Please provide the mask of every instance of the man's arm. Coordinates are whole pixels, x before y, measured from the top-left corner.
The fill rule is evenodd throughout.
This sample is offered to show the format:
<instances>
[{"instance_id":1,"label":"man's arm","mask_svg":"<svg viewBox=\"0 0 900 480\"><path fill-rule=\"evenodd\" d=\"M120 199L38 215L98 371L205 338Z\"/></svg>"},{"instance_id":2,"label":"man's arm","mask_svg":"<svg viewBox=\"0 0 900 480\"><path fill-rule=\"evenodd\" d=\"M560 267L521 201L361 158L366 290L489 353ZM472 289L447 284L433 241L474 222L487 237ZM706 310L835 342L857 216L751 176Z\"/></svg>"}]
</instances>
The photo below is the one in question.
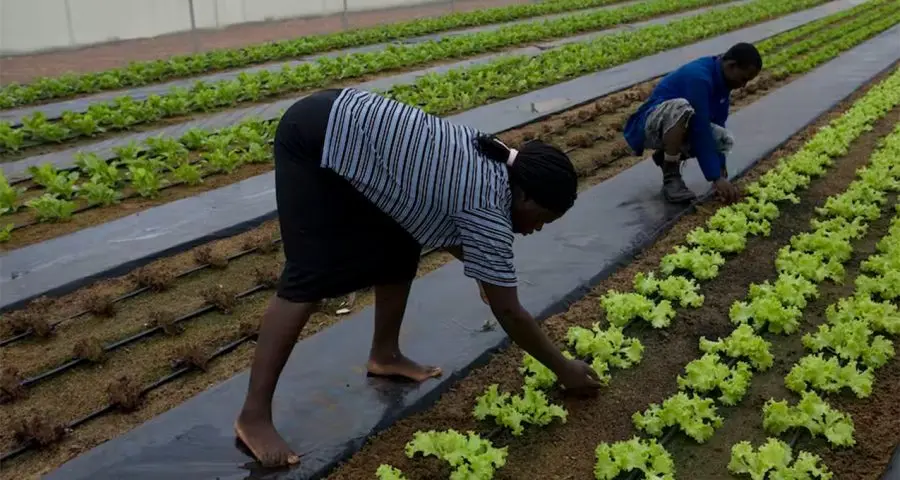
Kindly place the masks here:
<instances>
[{"instance_id":1,"label":"man's arm","mask_svg":"<svg viewBox=\"0 0 900 480\"><path fill-rule=\"evenodd\" d=\"M689 124L689 137L691 146L706 179L711 182L720 178L724 163L713 134L710 117L710 109L708 100L710 87L706 81L694 81L688 83L686 98L694 109L694 113Z\"/></svg>"}]
</instances>

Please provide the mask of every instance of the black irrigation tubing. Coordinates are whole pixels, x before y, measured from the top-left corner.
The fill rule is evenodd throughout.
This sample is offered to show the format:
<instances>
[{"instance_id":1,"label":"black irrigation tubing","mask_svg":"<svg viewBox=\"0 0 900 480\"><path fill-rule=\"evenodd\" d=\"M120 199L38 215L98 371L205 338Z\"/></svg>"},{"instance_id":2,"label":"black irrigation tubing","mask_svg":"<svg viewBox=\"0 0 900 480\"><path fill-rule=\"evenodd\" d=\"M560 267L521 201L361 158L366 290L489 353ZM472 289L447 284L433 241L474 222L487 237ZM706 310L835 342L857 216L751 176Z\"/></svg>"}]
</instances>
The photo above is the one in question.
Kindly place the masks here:
<instances>
[{"instance_id":1,"label":"black irrigation tubing","mask_svg":"<svg viewBox=\"0 0 900 480\"><path fill-rule=\"evenodd\" d=\"M0 340L0 347L6 346L34 335L33 329L29 329L22 333ZM124 301L151 290L150 287L144 286L133 290L113 299L112 303L118 303ZM74 320L90 313L90 309L84 309L73 314L50 325L52 331L61 324ZM204 264L190 268L175 275L174 279L180 279L195 273L213 267L209 264ZM259 251L260 247L258 246L240 251L226 258L226 261L230 262L237 259ZM272 245L277 245L281 243L281 238L277 238L272 241Z\"/></svg>"},{"instance_id":2,"label":"black irrigation tubing","mask_svg":"<svg viewBox=\"0 0 900 480\"><path fill-rule=\"evenodd\" d=\"M673 439L678 432L678 429L674 427L670 427L663 435L658 441L658 444L663 447ZM644 478L642 470L632 469L625 478L625 480L639 480Z\"/></svg>"},{"instance_id":3,"label":"black irrigation tubing","mask_svg":"<svg viewBox=\"0 0 900 480\"><path fill-rule=\"evenodd\" d=\"M34 330L30 328L24 332L4 339L0 339L0 348L9 345L33 336ZM112 303L118 303L129 299L151 290L150 287L143 286L133 290L113 299ZM90 313L90 310L84 309L54 323L50 325L51 331L55 330L61 324L74 320ZM211 264L203 264L181 272L175 275L175 279L180 279L200 271L211 268ZM254 247L236 253L225 258L229 262L245 256L259 251L260 247ZM423 250L420 256L424 257L438 250L438 248L428 247ZM282 238L277 238L272 241L272 245L278 245L282 242Z\"/></svg>"},{"instance_id":4,"label":"black irrigation tubing","mask_svg":"<svg viewBox=\"0 0 900 480\"><path fill-rule=\"evenodd\" d=\"M87 358L73 358L72 360L53 368L40 373L32 377L23 380L18 384L22 387L29 387L39 382L55 376L82 364L90 362ZM114 342L103 347L103 353L109 353L128 345L132 344L149 337L164 330L164 326L155 326ZM172 324L176 325L198 317L204 314L214 311L217 307L212 304L208 304L180 317L176 318ZM256 293L271 288L267 285L259 284L245 291L239 293L233 298L241 299Z\"/></svg>"},{"instance_id":5,"label":"black irrigation tubing","mask_svg":"<svg viewBox=\"0 0 900 480\"><path fill-rule=\"evenodd\" d=\"M789 439L789 444L792 449L796 447L796 446L805 434L805 431L801 429L797 429L791 437L790 441Z\"/></svg>"},{"instance_id":6,"label":"black irrigation tubing","mask_svg":"<svg viewBox=\"0 0 900 480\"><path fill-rule=\"evenodd\" d=\"M144 397L150 392L198 368L192 365L187 365L176 369L172 372L158 379L141 390L139 396ZM71 431L86 423L116 410L117 405L111 403L71 422L64 426L66 432ZM256 338L257 334L253 333L241 337L221 347L211 354L208 360L212 361L234 350L240 346ZM0 455L0 463L9 460L39 446L34 440L30 440L15 448Z\"/></svg>"}]
</instances>

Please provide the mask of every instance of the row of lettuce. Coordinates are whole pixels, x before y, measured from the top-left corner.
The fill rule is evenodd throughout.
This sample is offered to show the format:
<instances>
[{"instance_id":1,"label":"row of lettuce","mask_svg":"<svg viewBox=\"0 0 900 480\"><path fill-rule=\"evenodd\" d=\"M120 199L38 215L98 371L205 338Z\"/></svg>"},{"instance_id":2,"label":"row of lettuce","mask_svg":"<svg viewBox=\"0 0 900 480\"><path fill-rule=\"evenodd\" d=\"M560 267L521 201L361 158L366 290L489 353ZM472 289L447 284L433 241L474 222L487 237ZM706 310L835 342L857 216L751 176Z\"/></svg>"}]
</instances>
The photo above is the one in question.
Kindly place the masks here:
<instances>
[{"instance_id":1,"label":"row of lettuce","mask_svg":"<svg viewBox=\"0 0 900 480\"><path fill-rule=\"evenodd\" d=\"M477 55L531 42L563 37L662 14L727 1L723 0L691 0L687 2L672 0L650 0L618 9L576 14L544 22L532 22L504 27L494 31L480 32L407 45L391 45L382 50L321 58L293 66L286 65L279 70L262 70L251 73L241 73L237 78L208 82L198 81L191 88L174 87L162 95L151 95L142 101L125 94L109 102L94 103L81 112L65 111L57 121L38 111L21 119L21 129L10 123L0 123L0 143L9 150L44 143L60 142L79 137L96 135L105 131L122 130L163 119L233 107L242 103L259 101L288 93L323 87L339 82L379 73L428 64L432 62Z\"/></svg>"},{"instance_id":2,"label":"row of lettuce","mask_svg":"<svg viewBox=\"0 0 900 480\"><path fill-rule=\"evenodd\" d=\"M9 241L14 230L39 222L67 221L74 214L84 210L112 205L131 197L154 198L164 189L177 185L195 186L211 175L232 173L242 165L271 162L271 143L277 122L252 118L213 133L199 128L191 129L177 139L161 136L148 138L142 145L134 142L113 148L116 160L105 161L95 153L77 153L75 171L60 170L49 164L31 167L29 172L36 187L45 191L41 196L28 195L25 187L11 186L4 176L0 175L0 215L16 213L24 208L32 210L34 221L0 224L0 241ZM850 9L769 38L757 44L770 71L779 71L788 66L796 73L798 64L806 71L834 57L875 34L878 28L881 10L864 11ZM409 97L404 100L417 103L427 99L430 93L422 89L416 97ZM831 47L823 40L837 38L838 48ZM804 36L801 49L793 42ZM445 85L455 86L449 73ZM853 21L843 21L853 16Z\"/></svg>"},{"instance_id":3,"label":"row of lettuce","mask_svg":"<svg viewBox=\"0 0 900 480\"><path fill-rule=\"evenodd\" d=\"M213 84L199 83L190 89L177 88L162 96L151 96L141 102L125 96L112 102L90 105L84 113L65 112L59 121L53 121L40 112L24 118L22 127L0 122L0 146L8 152L45 143L61 142L113 130L119 130L169 117L180 117L193 111L207 111L305 89L318 88L370 74L452 58L458 58L543 39L562 37L668 13L721 3L725 0L652 0L615 9L575 15L534 25L528 24L408 46L391 47L382 51L327 58L274 72L264 71ZM559 82L764 20L820 4L825 0L797 0L786 2L756 0L750 4L709 12L669 23L603 36L593 41L573 43L537 55L509 55L479 66L452 70L446 74L422 76L411 84L393 86L385 93L393 98L422 107L430 113L443 114L469 108ZM876 17L900 19L900 8L886 0L874 0L855 7L854 14L878 9ZM487 83L492 88L482 90Z\"/></svg>"},{"instance_id":4,"label":"row of lettuce","mask_svg":"<svg viewBox=\"0 0 900 480\"><path fill-rule=\"evenodd\" d=\"M801 396L795 406L786 401L771 399L763 406L763 428L772 435L781 435L792 430L815 436L823 436L832 447L848 447L855 444L853 419L827 403L819 394L832 394L847 389L860 398L867 398L872 392L875 370L885 365L895 354L893 341L881 334L900 335L900 313L892 302L900 297L900 205L896 205L889 231L878 243L877 252L860 263L862 273L855 278L855 292L826 307L826 322L802 337L803 345L810 353L799 360L785 377L785 387ZM860 170L859 177L844 193L833 198L819 212L847 223L847 230L820 243L821 260L832 266L822 269L820 274L842 278L840 263L849 257L848 239L861 237L866 231L867 223L878 219L886 199L885 192L900 192L900 165L896 161L900 148L900 126L872 157L870 166ZM732 473L748 475L751 479L790 478L829 479L833 476L818 464L817 456L801 451L795 459L789 444L777 438L770 438L756 450L746 441L734 445L728 468ZM791 330L796 329L792 320L785 325ZM819 227L814 234L827 231Z\"/></svg>"},{"instance_id":5,"label":"row of lettuce","mask_svg":"<svg viewBox=\"0 0 900 480\"><path fill-rule=\"evenodd\" d=\"M853 241L866 233L868 223L880 217L889 192L900 191L900 167L895 160L900 142L899 126L845 191L828 199L811 222L812 231L795 235L774 259L778 275L774 282L751 285L746 300L734 303L729 315L736 328L729 336L712 341L700 338L702 357L688 364L677 380L679 392L633 416L634 427L650 436L597 446L594 476L599 480L611 480L628 471L641 471L646 478L675 479L674 460L657 438L674 428L703 444L725 420L718 415L717 403L734 406L746 395L755 372L769 369L775 360L763 333L788 334L798 332L807 302L816 296L822 281L843 281L843 264L851 258ZM608 291L601 300L609 326L571 327L567 336L570 357L586 359L607 382L613 369L630 367L642 360L643 348L638 339L626 337L624 329L635 322L646 322L654 328L666 328L676 315L676 308L697 308L705 302L698 286L717 277L721 266L744 249L749 236L769 235L772 221L780 215L780 204L798 202L797 193L808 187L813 178L824 176L836 157L846 154L852 142L900 103L900 70L874 87L849 110L820 131L795 154L780 159L779 164L747 187L748 197L740 203L719 209L705 224L689 233L686 245L679 246L661 260L659 271L639 274L634 279L634 292ZM830 325L806 337L805 344L814 351L827 350L849 370L859 360L870 367L883 364L893 353L886 339L873 333L900 334L900 313L890 300L897 298L896 284L884 286L898 275L897 220L888 236L879 243L879 253L862 264L869 275L857 278L857 295L829 310ZM479 419L489 419L515 436L523 435L527 426L546 426L555 419L566 421L566 409L550 403L545 392L557 382L553 372L526 355L521 370L525 376L521 393L501 392L492 384L476 401L472 414ZM825 436L833 445L852 446L853 420L830 405L813 391L836 391L834 384L819 383L818 376L792 373L789 377L804 379L801 400L794 406L770 399L764 410L764 430L775 436L794 429ZM509 447L499 448L472 431L465 435L451 430L416 432L405 450L410 459L419 454L436 456L451 464L451 478L489 478L505 464ZM830 478L830 474L813 453L801 452L794 457L790 447L774 437L757 450L745 442L734 445L729 469L734 473L762 479L769 472L788 476L767 478ZM383 464L375 474L383 480L404 478L401 471ZM842 388L860 383L851 374ZM767 455L774 450L782 455L774 460ZM800 389L797 380L788 380L788 385Z\"/></svg>"},{"instance_id":6,"label":"row of lettuce","mask_svg":"<svg viewBox=\"0 0 900 480\"><path fill-rule=\"evenodd\" d=\"M486 25L603 6L619 0L555 0L536 3L518 4L464 12L457 12L432 18L424 18L327 34L306 36L290 40L270 42L233 49L223 49L150 61L133 62L125 67L84 74L67 74L57 77L43 77L27 85L11 84L0 89L0 108L5 109L44 101L109 90L141 86L171 79L264 63L289 59L334 50L393 41L458 29Z\"/></svg>"}]
</instances>

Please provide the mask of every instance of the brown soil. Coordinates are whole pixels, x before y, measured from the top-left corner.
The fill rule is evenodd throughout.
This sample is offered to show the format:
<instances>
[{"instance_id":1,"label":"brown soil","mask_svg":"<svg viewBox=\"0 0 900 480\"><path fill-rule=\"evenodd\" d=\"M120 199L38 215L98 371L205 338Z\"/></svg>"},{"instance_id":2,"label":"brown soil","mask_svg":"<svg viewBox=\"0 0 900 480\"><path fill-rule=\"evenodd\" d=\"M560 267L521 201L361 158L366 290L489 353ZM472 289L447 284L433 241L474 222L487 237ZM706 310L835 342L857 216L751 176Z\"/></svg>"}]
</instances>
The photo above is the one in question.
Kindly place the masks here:
<instances>
[{"instance_id":1,"label":"brown soil","mask_svg":"<svg viewBox=\"0 0 900 480\"><path fill-rule=\"evenodd\" d=\"M120 41L77 49L0 58L0 84L29 82L43 76L57 76L67 72L87 73L125 66L131 61L144 61L219 49L237 48L274 41L300 38L305 36L338 32L344 29L341 14L322 17L310 17L236 25L217 30L208 30L170 34L152 38ZM455 11L460 12L524 3L524 0L457 0L409 7L350 13L346 16L347 26L354 29L449 14Z\"/></svg>"},{"instance_id":2,"label":"brown soil","mask_svg":"<svg viewBox=\"0 0 900 480\"><path fill-rule=\"evenodd\" d=\"M875 384L870 398L860 399L847 395L837 396L829 400L834 407L850 415L854 422L856 445L849 449L830 449L820 441L814 442L807 440L800 442L799 447L820 455L834 474L834 478L842 480L867 480L879 478L884 471L894 449L900 445L900 365L900 356L895 356L889 363L877 370ZM895 340L895 349L900 350L900 346Z\"/></svg>"},{"instance_id":3,"label":"brown soil","mask_svg":"<svg viewBox=\"0 0 900 480\"><path fill-rule=\"evenodd\" d=\"M78 391L85 384L102 385L126 371L145 384L166 371L171 356L191 346L217 346L233 338L241 320L260 318L268 295L257 294L238 303L230 315L215 313L187 322L184 333L177 336L158 336L109 355L102 365L82 367L29 389L24 399L0 408L0 422L5 425L34 406L40 406L47 418L62 422L70 420L104 404L107 400L99 393ZM142 327L141 318L136 312L140 306L159 305L154 299L166 297L179 312L186 311L206 286L224 284L238 290L253 285L253 268L266 263L275 266L277 259L260 254L241 258L222 271L208 270L175 282L170 292L142 295L118 305L115 318L123 318L119 322L100 317L85 317L61 328L53 338L4 349L3 364L18 365L27 373L69 357L78 340L97 337L114 338ZM4 465L4 478L22 478L50 468L181 403L186 399L246 368L252 355L252 347L245 345L221 359L212 362L204 375L193 374L153 392L135 413L109 415L77 429L60 443L37 452L27 454ZM627 288L632 274L655 264L660 254L680 242L685 233L705 220L710 212L690 215L647 254L638 256L636 262L611 278L603 285ZM64 297L49 308L59 315L70 315L82 309L89 299L103 293L119 295L134 288L135 280L124 277L102 282ZM214 250L227 255L244 249L249 237L261 235L274 235L278 225L272 220L260 229L214 243ZM153 263L155 268L182 271L196 264L194 250ZM753 178L773 165L778 156L799 146L810 133L806 132L796 137L779 153L761 163L747 178ZM306 337L338 321L335 315L317 314L300 337ZM420 269L420 274L444 264L451 258L445 252L425 257ZM571 312L557 318L587 318L593 307L582 301ZM359 291L354 304L356 310L371 302L371 294ZM0 450L12 446L9 434L0 434ZM82 322L91 323L92 329L78 329ZM548 324L553 332L554 325L565 320L555 320ZM555 333L562 333L561 325L557 325ZM39 349L43 354L28 353ZM833 114L816 125L828 121ZM596 299L597 290L589 298ZM330 308L336 308L341 298ZM519 354L512 356L518 362Z\"/></svg>"},{"instance_id":4,"label":"brown soil","mask_svg":"<svg viewBox=\"0 0 900 480\"><path fill-rule=\"evenodd\" d=\"M593 452L598 442L624 440L635 434L630 415L664 398L676 390L674 379L688 362L698 356L697 343L700 336L714 337L727 335L732 328L727 319L727 311L733 301L744 296L748 285L774 276L774 264L759 265L757 258L773 259L777 249L795 233L806 230L814 208L830 195L842 191L853 178L853 171L867 160L868 154L858 153L871 148L875 134L866 134L868 138L854 144L854 155L840 159L825 179L814 182L804 194L800 205L786 207L774 225L772 237L752 239L744 253L725 265L717 279L703 287L707 303L700 309L682 313L667 331L644 331L640 337L646 348L644 361L636 368L617 373L609 387L596 399L564 399L569 415L567 422L532 431L517 439L501 436L496 442L510 447L507 463L497 474L497 478L589 478L595 461ZM520 375L516 370L521 362L522 351L515 346L501 354L457 384L428 411L402 420L369 441L362 451L335 472L331 478L363 478L371 475L381 463L390 463L401 469L411 478L436 478L433 465L406 458L403 447L415 431L448 428L479 431L484 434L492 430L492 426L479 424L470 413L475 399L489 384L498 383L503 390L520 387ZM632 263L611 276L565 313L548 319L544 328L559 342L571 325L589 325L603 317L597 298L608 289L629 290L634 273L655 269L661 257L682 240L689 230L705 221L711 212L690 214ZM879 123L877 131L885 134L898 120L898 110ZM771 166L783 150L752 171L754 177ZM809 128L786 146L789 151L811 135ZM719 478L700 476L691 478Z\"/></svg>"},{"instance_id":5,"label":"brown soil","mask_svg":"<svg viewBox=\"0 0 900 480\"><path fill-rule=\"evenodd\" d=\"M859 263L875 252L875 244L886 234L892 214L886 213L877 221L872 223L866 236L854 244L854 256L845 264L846 274L845 281L840 284L825 282L819 286L820 297L807 306L800 331L791 335L764 335L772 344L771 351L775 358L774 366L766 372L756 373L746 399L736 407L720 408L720 414L727 420L708 443L701 445L683 438L669 444L668 449L674 456L679 472L689 472L697 478L728 478L727 469L731 447L738 442L746 440L757 446L761 445L769 435L761 428L762 405L771 398L795 401L799 398L784 386L784 378L796 362L806 353L801 340L803 334L816 330L817 326L827 322L824 314L826 307L853 293L855 287L853 281L858 271ZM900 112L895 112L874 131L864 134L844 160L844 164L860 166L866 163L878 140L889 133L900 118ZM900 423L886 428L879 440L876 434L870 438L882 441L880 458L861 458L855 446L846 457L845 464L848 469L859 468L862 464L870 473L880 462L882 471L888 457L882 449L891 446L900 438ZM841 186L853 180L853 169L842 167L829 176L821 183L831 183L820 188L836 193L841 191ZM859 423L854 415L857 432L867 432L870 424L891 424L886 419L891 418L890 409L872 410L867 422ZM847 394L832 397L846 403L854 396ZM882 370L878 370L876 385L883 382ZM855 402L867 406L871 398ZM872 456L877 457L879 447L875 447ZM843 475L837 474L836 478L845 479ZM789 441L789 434L784 436L785 441ZM801 444L798 449L809 448Z\"/></svg>"},{"instance_id":6,"label":"brown soil","mask_svg":"<svg viewBox=\"0 0 900 480\"><path fill-rule=\"evenodd\" d=\"M784 386L784 378L796 362L807 353L801 341L802 335L815 330L818 325L826 323L825 308L840 299L852 294L854 290L853 280L857 274L859 262L875 252L875 244L887 231L891 215L886 213L880 220L872 224L866 237L854 244L854 256L846 265L846 281L842 284L826 283L820 286L820 298L809 304L805 311L804 322L799 332L789 336L765 335L772 344L775 365L769 370L755 375L746 399L737 407L719 409L726 422L706 445L701 445L682 439L669 444L668 449L674 456L679 471L689 472L697 478L728 478L727 469L731 447L739 441L749 441L755 446L761 445L770 436L762 429L761 414L764 403L771 398L778 400L785 399L795 402L799 398ZM856 478L875 478L884 468L892 448L900 437L900 424L886 420L892 418L899 418L895 400L884 393L889 390L896 391L896 359L891 363L895 370L890 374L890 365L878 370L876 384L882 391L880 395L858 400L847 392L829 397L835 407L852 414L858 439L865 438L865 442L848 450L831 451L823 441L800 442L795 450L810 450L811 446L818 447L816 453L830 454L837 458L828 465L836 464ZM850 154L862 158L863 148L859 147ZM835 478L843 479L852 477L835 472ZM844 407L852 403L856 411L850 412ZM789 441L791 434L785 434L783 440ZM873 408L871 401L884 408Z\"/></svg>"}]
</instances>

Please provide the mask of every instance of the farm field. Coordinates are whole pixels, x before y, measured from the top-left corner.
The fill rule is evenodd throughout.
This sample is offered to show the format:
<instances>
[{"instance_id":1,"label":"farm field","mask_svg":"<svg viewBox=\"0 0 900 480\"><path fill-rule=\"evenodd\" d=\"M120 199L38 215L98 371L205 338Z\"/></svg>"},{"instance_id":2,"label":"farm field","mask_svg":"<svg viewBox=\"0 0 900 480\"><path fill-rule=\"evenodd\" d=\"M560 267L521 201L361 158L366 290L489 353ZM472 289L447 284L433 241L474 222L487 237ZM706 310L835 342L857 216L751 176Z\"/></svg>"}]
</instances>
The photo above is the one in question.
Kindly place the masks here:
<instances>
[{"instance_id":1,"label":"farm field","mask_svg":"<svg viewBox=\"0 0 900 480\"><path fill-rule=\"evenodd\" d=\"M765 463L773 458L800 459L793 469L824 466L839 480L878 478L900 438L900 406L900 362L894 354L900 332L900 256L900 71L897 62L741 175L747 199L731 208L709 199L694 207L634 259L542 324L553 339L609 377L597 398L577 399L562 395L550 374L512 345L460 379L426 411L400 419L329 474L329 478L699 478L746 478L786 466ZM271 143L278 116L236 115L229 125L203 128L203 120L256 105L273 105L325 86L352 85L464 60L482 58L375 90L440 116L450 116L824 4L826 0L677 1L565 0L510 6L163 61L146 62L107 72L73 75L0 88L0 115L24 108L51 109L55 102L82 102L83 110L51 118L39 113L20 124L0 121L0 243L5 255L216 190L272 171ZM47 472L171 409L249 367L257 327L284 262L275 219L237 234L180 251L71 292L38 299L0 314L0 478L31 478ZM788 85L801 85L807 75L900 24L900 3L871 0L836 9L814 20L754 42L764 57L765 71L745 88L732 92L732 115ZM644 160L631 154L621 134L626 119L649 95L660 76L651 76L621 90L498 133L510 145L538 138L564 149L574 162L582 191L599 188ZM327 301L298 338L300 342L350 317L373 302L370 290ZM253 66L255 72L155 94L128 96L130 90ZM452 262L448 252L424 250L418 274L422 277ZM198 126L175 135L166 130L140 143L125 139L134 132L198 121ZM440 436L450 431L480 435L490 446L477 452ZM800 396L828 417L815 419L796 409ZM285 69L274 63L324 53L329 55ZM557 40L561 42L533 54L516 50ZM446 35L435 40L380 45L433 34ZM647 477L619 471L637 460ZM762 444L780 455L755 456ZM35 166L6 174L21 161ZM451 455L462 455L462 464L449 466ZM114 146L91 150L92 141ZM336 49L367 48L343 55ZM524 392L522 403L507 399Z\"/></svg>"},{"instance_id":2,"label":"farm field","mask_svg":"<svg viewBox=\"0 0 900 480\"><path fill-rule=\"evenodd\" d=\"M0 228L8 229L9 240L0 247L14 249L134 213L155 206L231 184L271 170L271 154L268 147L275 123L252 120L238 125L226 132L203 138L199 130L190 131L179 142L172 138L152 139L149 153L141 153L136 145L117 146L118 157L107 162L91 154L78 154L75 171L61 171L48 164L32 167L30 180L11 184L5 201L13 212L0 221ZM738 107L791 80L888 28L900 21L900 7L890 2L875 0L857 8L830 16L809 25L800 35L795 31L779 35L763 45L771 68L735 98ZM655 81L619 94L611 101L598 100L598 109L574 112L577 118L557 118L521 132L509 132L503 136L514 143L521 138L544 138L573 152L581 177L593 178L592 171L603 167L605 175L611 175L630 164L616 162L628 152L623 138L615 133L624 123L624 119L645 99ZM395 97L407 103L425 104L426 109L438 114L449 114L462 108L436 95L437 82L443 82L443 89L483 91L468 78L448 73L437 77L424 76L410 87L395 87ZM598 39L598 48L611 48L623 40L630 39L640 32L627 32L622 35ZM508 67L503 59L479 71L499 72ZM557 62L578 55L576 50L547 62ZM506 89L510 80L498 79L498 89ZM708 21L714 21L716 12L710 12ZM836 41L842 34L852 35ZM697 19L686 19L687 25Z\"/></svg>"},{"instance_id":3,"label":"farm field","mask_svg":"<svg viewBox=\"0 0 900 480\"><path fill-rule=\"evenodd\" d=\"M847 154L835 156L825 175L796 190L798 203L781 204L769 223L770 235L750 237L740 252L725 260L712 279L699 282L703 304L695 308L678 308L668 324L653 327L650 318L629 318L627 309L606 310L604 296L634 291L636 282L653 271L658 278L665 258L679 245L689 244L692 233L723 217L721 209L703 208L683 219L631 264L612 275L564 313L545 320L545 327L560 344L569 344L571 353L589 358L593 347L612 378L596 399L565 398L550 389L548 399L566 410L565 423L554 417L545 428L529 422L530 412L519 418L525 428L519 435L490 416L480 422L473 413L496 397L483 397L494 384L499 392L520 394L529 382L548 382L545 372L522 371L524 353L517 347L510 348L464 379L427 412L402 420L375 439L328 478L358 478L386 463L398 468L409 478L443 478L453 470L445 461L430 456L409 458L407 446L419 432L452 430L478 433L498 448L507 448L503 466L497 469L493 478L593 478L595 470L616 472L611 461L599 462L595 452L599 445L662 437L675 471L655 471L654 475L674 474L676 478L727 478L732 446L747 440L757 449L769 436L792 442L794 448L820 455L838 479L878 478L900 436L900 426L888 419L897 412L899 362L891 355L880 364L858 398L840 389L854 384L835 385L834 395L824 396L822 386L809 388L832 402L835 410L852 415L854 447L848 450L820 438L812 439L804 429L763 430L762 409L770 399L795 405L799 396L784 386L785 378L803 355L812 355L802 337L840 324L839 316L825 313L829 307L859 298L861 277L873 278L865 262L894 248L899 217L896 192L887 193L871 208L866 220L857 223L868 227L856 238L848 238L839 282L792 275L790 263L775 262L784 247L797 248L813 232L829 231L828 223L844 225L847 217L818 210L843 198L852 198L865 167L871 175L874 161L896 171L895 155L900 135L900 113L894 105L851 143ZM793 314L784 316L753 311L744 323L736 323L735 302L746 301L760 285L776 289L789 278L807 278L815 295ZM743 181L774 184L785 163L803 158L823 125L849 117L847 104L797 136L782 149L760 163ZM705 406L683 407L685 415L675 415L674 429L647 420L645 429L636 428L635 414L655 415L655 408L684 391ZM713 368L705 364L712 356L735 372L740 363L750 366L750 379L743 387L730 376L717 381ZM898 318L895 304L885 301L884 332L894 345ZM726 341L739 330L745 345L729 352ZM678 387L691 380L708 382L706 387ZM673 292L679 302L694 293L688 289ZM757 351L747 337L766 345ZM865 319L851 315L843 318L865 324ZM728 402L721 387L732 388ZM643 345L636 355L631 341ZM539 409L539 401L521 407ZM640 360L621 368L634 355ZM684 430L701 439L701 443L685 434ZM684 372L693 361L692 374ZM892 84L900 79L894 70ZM613 474L595 478L618 478Z\"/></svg>"}]
</instances>

